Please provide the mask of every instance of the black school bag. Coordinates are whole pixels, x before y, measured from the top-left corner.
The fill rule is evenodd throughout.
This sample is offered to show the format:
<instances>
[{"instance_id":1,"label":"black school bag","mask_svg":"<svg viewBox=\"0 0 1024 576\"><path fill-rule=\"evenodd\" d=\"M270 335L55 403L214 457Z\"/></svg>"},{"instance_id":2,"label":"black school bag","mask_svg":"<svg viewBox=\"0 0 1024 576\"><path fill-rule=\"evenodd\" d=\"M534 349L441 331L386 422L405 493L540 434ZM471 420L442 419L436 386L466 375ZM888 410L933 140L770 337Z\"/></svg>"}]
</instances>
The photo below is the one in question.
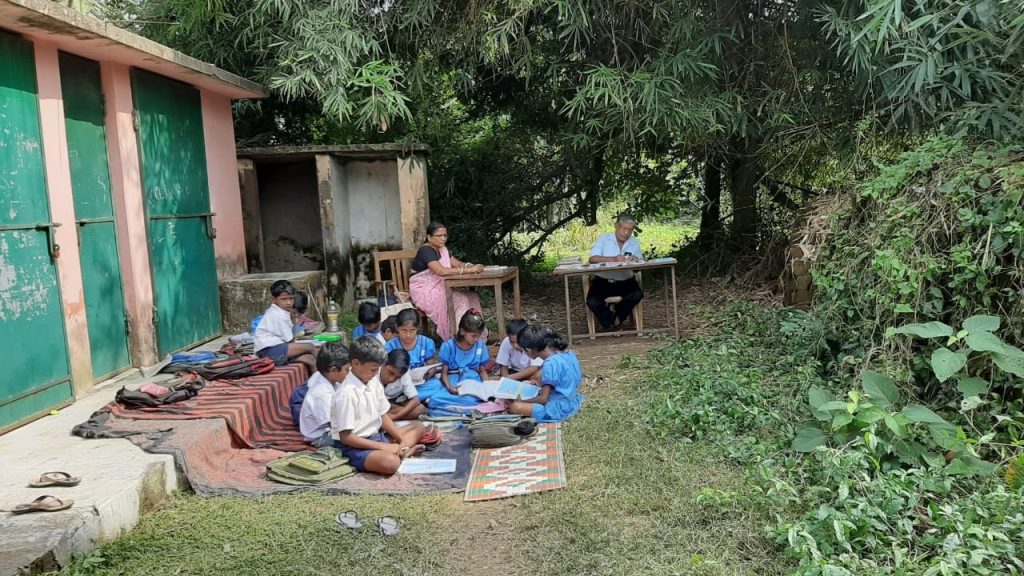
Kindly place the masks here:
<instances>
[{"instance_id":1,"label":"black school bag","mask_svg":"<svg viewBox=\"0 0 1024 576\"><path fill-rule=\"evenodd\" d=\"M127 408L139 408L160 406L174 403L194 397L206 385L206 381L199 375L193 373L180 375L175 378L159 384L170 389L170 393L165 396L158 398L137 390L130 390L123 387L115 394L115 401L123 405Z\"/></svg>"},{"instance_id":2,"label":"black school bag","mask_svg":"<svg viewBox=\"0 0 1024 576\"><path fill-rule=\"evenodd\" d=\"M209 380L240 379L267 373L274 369L274 361L270 358L239 355L223 360L219 360L205 364L194 370L203 378Z\"/></svg>"}]
</instances>

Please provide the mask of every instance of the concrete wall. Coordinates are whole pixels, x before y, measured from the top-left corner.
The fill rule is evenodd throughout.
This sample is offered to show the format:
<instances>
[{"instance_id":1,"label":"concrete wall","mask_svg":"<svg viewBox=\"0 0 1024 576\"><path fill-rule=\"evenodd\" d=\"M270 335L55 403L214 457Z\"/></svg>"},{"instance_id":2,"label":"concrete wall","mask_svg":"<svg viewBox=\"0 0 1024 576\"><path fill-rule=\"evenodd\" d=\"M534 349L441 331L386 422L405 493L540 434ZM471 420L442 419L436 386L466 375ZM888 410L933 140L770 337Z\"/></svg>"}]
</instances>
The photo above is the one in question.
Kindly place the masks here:
<instances>
[{"instance_id":1,"label":"concrete wall","mask_svg":"<svg viewBox=\"0 0 1024 576\"><path fill-rule=\"evenodd\" d=\"M216 230L214 246L218 276L221 280L243 275L247 270L241 199L237 171L231 102L229 98L203 90L201 94L201 101L211 208L214 213L213 225Z\"/></svg>"},{"instance_id":2,"label":"concrete wall","mask_svg":"<svg viewBox=\"0 0 1024 576\"><path fill-rule=\"evenodd\" d=\"M345 169L349 201L349 217L352 237L358 244L371 246L375 245L399 247L402 243L401 212L402 207L399 196L398 177L394 159L375 161L345 161Z\"/></svg>"},{"instance_id":3,"label":"concrete wall","mask_svg":"<svg viewBox=\"0 0 1024 576\"><path fill-rule=\"evenodd\" d=\"M257 164L257 173L263 241L263 267L265 272L309 271L323 269L323 244L315 162L311 159L291 162L277 162L267 165Z\"/></svg>"}]
</instances>

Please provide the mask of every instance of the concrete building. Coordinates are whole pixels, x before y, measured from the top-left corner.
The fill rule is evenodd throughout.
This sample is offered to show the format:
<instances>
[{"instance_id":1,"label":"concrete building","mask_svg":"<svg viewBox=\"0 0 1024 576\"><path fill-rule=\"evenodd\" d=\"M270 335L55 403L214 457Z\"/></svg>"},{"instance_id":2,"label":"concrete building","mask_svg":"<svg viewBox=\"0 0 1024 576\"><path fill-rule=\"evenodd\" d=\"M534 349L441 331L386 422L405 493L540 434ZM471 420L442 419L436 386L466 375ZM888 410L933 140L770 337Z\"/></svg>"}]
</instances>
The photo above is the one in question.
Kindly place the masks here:
<instances>
[{"instance_id":1,"label":"concrete building","mask_svg":"<svg viewBox=\"0 0 1024 576\"><path fill-rule=\"evenodd\" d=\"M222 332L217 281L246 274L246 255L231 108L232 99L265 97L262 86L48 0L0 0L0 342L6 368L0 378L0 433L91 391L94 383L131 366L149 365L165 354L205 340Z\"/></svg>"},{"instance_id":2,"label":"concrete building","mask_svg":"<svg viewBox=\"0 0 1024 576\"><path fill-rule=\"evenodd\" d=\"M238 151L247 262L251 273L303 272L321 270L326 272L327 292L342 306L351 307L356 299L374 295L373 251L415 248L424 238L429 214L426 161L429 148L424 145L370 144L366 145L315 146L242 149Z\"/></svg>"}]
</instances>

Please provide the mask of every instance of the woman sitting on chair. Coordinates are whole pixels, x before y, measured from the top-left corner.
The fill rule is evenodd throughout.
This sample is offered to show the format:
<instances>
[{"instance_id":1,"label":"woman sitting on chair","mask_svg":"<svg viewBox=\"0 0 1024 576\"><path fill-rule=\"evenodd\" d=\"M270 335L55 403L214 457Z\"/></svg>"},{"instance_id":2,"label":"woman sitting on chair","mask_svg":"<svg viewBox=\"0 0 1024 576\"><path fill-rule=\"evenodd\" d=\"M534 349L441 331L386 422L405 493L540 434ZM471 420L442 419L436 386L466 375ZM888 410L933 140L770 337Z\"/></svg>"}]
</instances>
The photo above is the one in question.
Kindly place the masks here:
<instances>
[{"instance_id":1,"label":"woman sitting on chair","mask_svg":"<svg viewBox=\"0 0 1024 576\"><path fill-rule=\"evenodd\" d=\"M427 234L424 244L420 247L411 263L412 275L409 282L410 295L414 305L425 313L436 325L438 335L444 340L451 338L451 323L444 290L444 277L482 273L484 269L483 265L463 262L451 256L446 246L448 237L446 228L438 222L431 222L427 228ZM474 291L453 290L454 315L459 319L468 310L481 308L479 297ZM487 335L486 330L483 335L485 340Z\"/></svg>"}]
</instances>

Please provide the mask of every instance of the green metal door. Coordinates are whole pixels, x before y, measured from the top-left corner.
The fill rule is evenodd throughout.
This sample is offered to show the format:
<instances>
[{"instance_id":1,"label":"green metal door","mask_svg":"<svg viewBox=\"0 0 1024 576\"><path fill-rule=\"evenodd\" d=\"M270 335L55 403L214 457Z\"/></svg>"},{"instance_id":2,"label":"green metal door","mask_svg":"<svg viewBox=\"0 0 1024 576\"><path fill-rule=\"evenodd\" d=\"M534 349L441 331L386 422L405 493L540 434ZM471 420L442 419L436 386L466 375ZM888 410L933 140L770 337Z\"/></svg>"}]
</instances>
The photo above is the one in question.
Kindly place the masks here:
<instances>
[{"instance_id":1,"label":"green metal door","mask_svg":"<svg viewBox=\"0 0 1024 576\"><path fill-rule=\"evenodd\" d=\"M135 68L132 72L133 94L137 117L143 186L146 203L158 342L161 355L185 348L219 334L221 323L218 284L213 244L214 232L210 207L200 93L191 86Z\"/></svg>"},{"instance_id":2,"label":"green metal door","mask_svg":"<svg viewBox=\"0 0 1024 576\"><path fill-rule=\"evenodd\" d=\"M62 93L66 95L64 109L71 178L80 251L90 347L94 379L99 380L128 366L130 362L122 284L118 257L114 214L112 202L104 117L104 105L99 66L97 62L61 52L59 59Z\"/></svg>"},{"instance_id":3,"label":"green metal door","mask_svg":"<svg viewBox=\"0 0 1024 576\"><path fill-rule=\"evenodd\" d=\"M41 141L35 65L32 44L0 31L0 122L0 346L4 360L3 374L0 378L0 430L4 430L68 402L72 397L63 314L56 269L52 254L58 250L53 241L54 224L50 220Z\"/></svg>"}]
</instances>

